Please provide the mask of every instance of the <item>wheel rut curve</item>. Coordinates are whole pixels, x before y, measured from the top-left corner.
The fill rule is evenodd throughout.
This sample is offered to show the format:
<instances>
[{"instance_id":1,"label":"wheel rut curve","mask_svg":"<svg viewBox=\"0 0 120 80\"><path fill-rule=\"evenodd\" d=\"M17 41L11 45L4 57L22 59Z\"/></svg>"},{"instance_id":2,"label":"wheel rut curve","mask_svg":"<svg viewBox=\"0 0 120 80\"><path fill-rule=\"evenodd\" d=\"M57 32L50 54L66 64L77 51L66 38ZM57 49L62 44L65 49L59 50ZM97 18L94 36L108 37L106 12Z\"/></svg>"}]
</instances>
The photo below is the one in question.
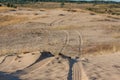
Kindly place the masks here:
<instances>
[{"instance_id":1,"label":"wheel rut curve","mask_svg":"<svg viewBox=\"0 0 120 80\"><path fill-rule=\"evenodd\" d=\"M11 64L12 66L12 64L14 61L16 57L17 56L7 56L5 60L0 64L0 71L4 71L4 69L8 68Z\"/></svg>"},{"instance_id":2,"label":"wheel rut curve","mask_svg":"<svg viewBox=\"0 0 120 80\"><path fill-rule=\"evenodd\" d=\"M75 58L69 58L68 56L69 64L69 71L67 80L88 80L88 79L87 75L86 75L82 65L81 59L82 55L82 51L83 41L82 36L80 32L76 30L77 31L74 31L76 34L78 38L79 39L76 38L78 42L79 48L79 52L77 53ZM69 41L69 40L68 39L68 41Z\"/></svg>"}]
</instances>

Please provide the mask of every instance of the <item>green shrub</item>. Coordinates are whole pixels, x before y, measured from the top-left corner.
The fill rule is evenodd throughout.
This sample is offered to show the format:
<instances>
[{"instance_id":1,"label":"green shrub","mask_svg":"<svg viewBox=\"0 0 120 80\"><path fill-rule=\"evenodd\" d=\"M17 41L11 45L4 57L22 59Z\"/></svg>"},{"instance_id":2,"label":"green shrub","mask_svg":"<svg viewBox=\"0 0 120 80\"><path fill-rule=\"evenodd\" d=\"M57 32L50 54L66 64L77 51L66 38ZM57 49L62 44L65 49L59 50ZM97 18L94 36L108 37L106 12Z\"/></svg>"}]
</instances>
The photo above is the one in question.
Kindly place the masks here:
<instances>
[{"instance_id":1,"label":"green shrub","mask_svg":"<svg viewBox=\"0 0 120 80\"><path fill-rule=\"evenodd\" d=\"M63 0L61 3L61 8L63 8L65 4Z\"/></svg>"},{"instance_id":2,"label":"green shrub","mask_svg":"<svg viewBox=\"0 0 120 80\"><path fill-rule=\"evenodd\" d=\"M0 4L0 8L2 5L3 4Z\"/></svg>"},{"instance_id":3,"label":"green shrub","mask_svg":"<svg viewBox=\"0 0 120 80\"><path fill-rule=\"evenodd\" d=\"M7 7L17 8L18 7L13 4L7 3Z\"/></svg>"},{"instance_id":4,"label":"green shrub","mask_svg":"<svg viewBox=\"0 0 120 80\"><path fill-rule=\"evenodd\" d=\"M7 7L11 7L11 4L9 3L7 3Z\"/></svg>"}]
</instances>

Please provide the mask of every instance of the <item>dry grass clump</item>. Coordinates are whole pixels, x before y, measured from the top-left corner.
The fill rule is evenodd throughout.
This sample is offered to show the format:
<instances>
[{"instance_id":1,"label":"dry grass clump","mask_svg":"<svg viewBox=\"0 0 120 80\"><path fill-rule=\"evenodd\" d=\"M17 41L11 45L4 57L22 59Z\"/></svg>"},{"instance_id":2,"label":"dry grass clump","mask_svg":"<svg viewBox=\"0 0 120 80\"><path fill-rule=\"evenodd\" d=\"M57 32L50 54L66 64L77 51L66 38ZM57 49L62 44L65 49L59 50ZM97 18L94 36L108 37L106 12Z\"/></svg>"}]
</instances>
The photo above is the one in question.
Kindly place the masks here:
<instances>
[{"instance_id":1,"label":"dry grass clump","mask_svg":"<svg viewBox=\"0 0 120 80\"><path fill-rule=\"evenodd\" d=\"M90 21L95 21L106 22L104 21L109 22L117 22L117 20L112 19L108 18L104 18L104 19L92 20Z\"/></svg>"},{"instance_id":2,"label":"dry grass clump","mask_svg":"<svg viewBox=\"0 0 120 80\"><path fill-rule=\"evenodd\" d=\"M16 45L16 47L15 46L14 47L5 47L0 49L0 56L8 54L9 56L10 54L21 54L21 53L26 53L26 52L34 52L34 51L40 51L40 48L36 46L36 47L35 46L32 46L30 45L30 46L24 46L24 45L19 46L19 45ZM31 47L30 47L31 46Z\"/></svg>"},{"instance_id":3,"label":"dry grass clump","mask_svg":"<svg viewBox=\"0 0 120 80\"><path fill-rule=\"evenodd\" d=\"M111 53L115 52L120 51L120 45L118 44L100 44L98 45L90 46L83 49L83 55L87 55L85 54L92 55L97 55L102 54Z\"/></svg>"},{"instance_id":4,"label":"dry grass clump","mask_svg":"<svg viewBox=\"0 0 120 80\"><path fill-rule=\"evenodd\" d=\"M111 16L109 15L106 17L118 20L120 20L120 17L116 16Z\"/></svg>"},{"instance_id":5,"label":"dry grass clump","mask_svg":"<svg viewBox=\"0 0 120 80\"><path fill-rule=\"evenodd\" d=\"M0 12L5 12L11 10L16 10L14 8L6 7L0 7Z\"/></svg>"},{"instance_id":6,"label":"dry grass clump","mask_svg":"<svg viewBox=\"0 0 120 80\"><path fill-rule=\"evenodd\" d=\"M27 18L23 16L18 16L6 15L1 15L0 18L0 26L5 26L18 23L26 20Z\"/></svg>"},{"instance_id":7,"label":"dry grass clump","mask_svg":"<svg viewBox=\"0 0 120 80\"><path fill-rule=\"evenodd\" d=\"M95 13L91 12L90 15L97 15Z\"/></svg>"},{"instance_id":8,"label":"dry grass clump","mask_svg":"<svg viewBox=\"0 0 120 80\"><path fill-rule=\"evenodd\" d=\"M102 27L105 31L104 33L110 35L111 37L116 39L119 40L120 36L120 25L115 26L111 25L112 26Z\"/></svg>"},{"instance_id":9,"label":"dry grass clump","mask_svg":"<svg viewBox=\"0 0 120 80\"><path fill-rule=\"evenodd\" d=\"M120 34L116 34L112 37L116 38L120 38Z\"/></svg>"},{"instance_id":10,"label":"dry grass clump","mask_svg":"<svg viewBox=\"0 0 120 80\"><path fill-rule=\"evenodd\" d=\"M59 2L36 2L38 3L34 3L22 4L23 5L19 4L15 4L19 7L26 7L29 8L27 7L31 8L40 9L40 8L44 9L42 8L47 9L61 8L61 3ZM75 8L78 8L83 9L88 8L92 6L93 5L89 3L83 4L69 3L64 3L66 4L62 7L65 8L69 8L67 9L73 8L71 9Z\"/></svg>"},{"instance_id":11,"label":"dry grass clump","mask_svg":"<svg viewBox=\"0 0 120 80\"><path fill-rule=\"evenodd\" d=\"M101 13L105 13L115 15L120 15L120 5L118 4L98 4L98 5L87 8L86 9L94 12Z\"/></svg>"},{"instance_id":12,"label":"dry grass clump","mask_svg":"<svg viewBox=\"0 0 120 80\"><path fill-rule=\"evenodd\" d=\"M108 26L110 27L106 27L106 32L112 33L110 32L120 33L120 26Z\"/></svg>"},{"instance_id":13,"label":"dry grass clump","mask_svg":"<svg viewBox=\"0 0 120 80\"><path fill-rule=\"evenodd\" d=\"M79 12L79 10L75 9L73 9L69 8L71 9L66 9L63 11L74 12Z\"/></svg>"},{"instance_id":14,"label":"dry grass clump","mask_svg":"<svg viewBox=\"0 0 120 80\"><path fill-rule=\"evenodd\" d=\"M113 32L115 33L111 34L113 38L118 39L120 40L120 32Z\"/></svg>"}]
</instances>

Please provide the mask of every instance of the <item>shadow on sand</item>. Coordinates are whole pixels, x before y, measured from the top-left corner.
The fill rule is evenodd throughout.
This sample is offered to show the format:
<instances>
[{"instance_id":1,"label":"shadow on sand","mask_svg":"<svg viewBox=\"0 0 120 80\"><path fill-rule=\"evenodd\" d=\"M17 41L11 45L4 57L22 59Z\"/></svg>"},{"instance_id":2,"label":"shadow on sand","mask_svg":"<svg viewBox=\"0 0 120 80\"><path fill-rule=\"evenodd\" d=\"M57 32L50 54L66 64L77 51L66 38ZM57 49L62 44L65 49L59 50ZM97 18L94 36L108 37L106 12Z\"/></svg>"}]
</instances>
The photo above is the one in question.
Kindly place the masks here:
<instances>
[{"instance_id":1,"label":"shadow on sand","mask_svg":"<svg viewBox=\"0 0 120 80\"><path fill-rule=\"evenodd\" d=\"M0 72L0 80L21 80L19 78L11 74L8 74L4 72Z\"/></svg>"},{"instance_id":2,"label":"shadow on sand","mask_svg":"<svg viewBox=\"0 0 120 80\"><path fill-rule=\"evenodd\" d=\"M67 78L67 80L72 80L72 75L73 71L72 70L73 66L77 61L77 59L72 59L72 58L65 55L61 53L58 54L63 58L68 60L69 62L69 70Z\"/></svg>"},{"instance_id":3,"label":"shadow on sand","mask_svg":"<svg viewBox=\"0 0 120 80\"><path fill-rule=\"evenodd\" d=\"M18 76L27 74L28 73L24 72L25 69L30 67L35 64L47 58L53 57L54 56L51 52L47 51L40 52L41 54L41 56L39 57L37 61L36 61L32 64L22 70L17 70L17 71L12 73L13 75Z\"/></svg>"}]
</instances>

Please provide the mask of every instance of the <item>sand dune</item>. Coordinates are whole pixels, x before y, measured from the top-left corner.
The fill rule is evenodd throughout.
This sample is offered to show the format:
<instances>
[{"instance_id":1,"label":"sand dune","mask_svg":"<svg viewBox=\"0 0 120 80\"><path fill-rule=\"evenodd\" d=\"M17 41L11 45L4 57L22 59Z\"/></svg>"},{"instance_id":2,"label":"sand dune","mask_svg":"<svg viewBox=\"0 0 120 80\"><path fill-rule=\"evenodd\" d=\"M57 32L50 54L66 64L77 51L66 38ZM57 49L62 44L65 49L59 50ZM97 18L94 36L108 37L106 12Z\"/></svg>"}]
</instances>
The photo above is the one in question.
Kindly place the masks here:
<instances>
[{"instance_id":1,"label":"sand dune","mask_svg":"<svg viewBox=\"0 0 120 80\"><path fill-rule=\"evenodd\" d=\"M23 69L32 64L39 58L40 54L39 52L34 52L32 53L26 54L22 54L14 56L7 56L7 58L3 61L4 62L0 64L0 68L1 66L0 71L9 72L13 72L14 71Z\"/></svg>"},{"instance_id":2,"label":"sand dune","mask_svg":"<svg viewBox=\"0 0 120 80\"><path fill-rule=\"evenodd\" d=\"M22 80L30 80L30 79L34 80L38 79L45 80L49 80L49 79L53 80L81 80L81 67L80 67L78 62L75 62L74 67L70 67L72 66L72 63L73 59L68 58L70 57L64 56L65 57L61 56L54 56L49 53L32 52L31 53L27 53L18 55L7 56L5 60L0 64L0 71L5 72L11 74L12 74L11 77L14 76L18 77ZM73 79L72 79L72 75L73 75ZM4 77L0 77L1 79ZM2 73L0 74L1 76L2 74ZM73 68L73 71L71 71L72 70ZM83 79L86 80L88 79ZM2 56L1 58L3 58ZM73 74L71 73L73 72ZM5 80L7 80L6 78ZM49 57L46 57L47 56Z\"/></svg>"}]
</instances>

